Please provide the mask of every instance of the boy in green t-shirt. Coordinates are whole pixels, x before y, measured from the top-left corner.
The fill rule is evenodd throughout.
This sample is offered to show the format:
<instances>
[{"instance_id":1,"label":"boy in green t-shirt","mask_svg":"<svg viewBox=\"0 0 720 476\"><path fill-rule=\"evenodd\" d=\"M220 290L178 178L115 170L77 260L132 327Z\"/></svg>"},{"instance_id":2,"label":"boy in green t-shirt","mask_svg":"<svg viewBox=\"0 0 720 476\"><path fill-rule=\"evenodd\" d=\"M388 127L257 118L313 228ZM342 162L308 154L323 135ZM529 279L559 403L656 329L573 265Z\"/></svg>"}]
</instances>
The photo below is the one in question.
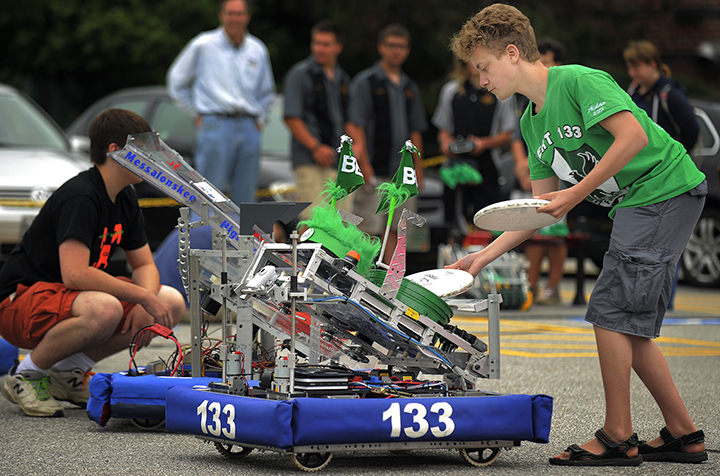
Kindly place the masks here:
<instances>
[{"instance_id":1,"label":"boy in green t-shirt","mask_svg":"<svg viewBox=\"0 0 720 476\"><path fill-rule=\"evenodd\" d=\"M463 61L470 61L480 72L480 84L502 100L520 92L531 100L521 119L522 134L528 145L533 195L552 202L538 211L560 218L584 199L608 208L614 222L609 249L589 303L585 319L594 326L606 400L605 424L593 440L580 446L574 445L549 461L553 464L590 466L611 465L636 465L646 461L700 462L707 459L702 431L696 429L675 387L666 362L652 338L658 337L668 300L677 261L701 213L707 191L707 183L681 145L653 123L607 73L576 65L547 68L540 63L534 32L527 17L512 6L497 4L487 7L470 19L452 41L453 52ZM630 372L634 369L655 399L667 423L659 438L642 444L633 432L630 408ZM483 267L530 237L536 230L506 232L481 251L468 256L449 266L477 275ZM560 180L567 186L560 191Z\"/></svg>"}]
</instances>

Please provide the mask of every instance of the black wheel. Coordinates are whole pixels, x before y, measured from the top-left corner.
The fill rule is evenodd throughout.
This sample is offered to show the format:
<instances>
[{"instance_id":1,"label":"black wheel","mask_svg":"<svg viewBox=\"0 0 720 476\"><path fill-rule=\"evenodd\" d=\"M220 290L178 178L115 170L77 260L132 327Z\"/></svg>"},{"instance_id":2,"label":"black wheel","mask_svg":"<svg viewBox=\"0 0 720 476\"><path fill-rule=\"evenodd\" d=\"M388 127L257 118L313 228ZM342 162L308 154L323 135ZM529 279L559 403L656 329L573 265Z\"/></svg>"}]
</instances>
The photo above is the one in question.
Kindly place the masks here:
<instances>
[{"instance_id":1,"label":"black wheel","mask_svg":"<svg viewBox=\"0 0 720 476\"><path fill-rule=\"evenodd\" d=\"M164 426L165 419L131 419L132 423L136 426L143 429L150 430L159 428Z\"/></svg>"},{"instance_id":2,"label":"black wheel","mask_svg":"<svg viewBox=\"0 0 720 476\"><path fill-rule=\"evenodd\" d=\"M478 467L487 466L493 463L499 457L500 448L461 448L459 451L463 458L472 465Z\"/></svg>"},{"instance_id":3,"label":"black wheel","mask_svg":"<svg viewBox=\"0 0 720 476\"><path fill-rule=\"evenodd\" d=\"M215 446L219 453L226 457L231 458L241 458L252 452L254 448L250 447L245 447L237 445L214 442Z\"/></svg>"},{"instance_id":4,"label":"black wheel","mask_svg":"<svg viewBox=\"0 0 720 476\"><path fill-rule=\"evenodd\" d=\"M293 453L289 455L291 462L300 469L307 472L316 472L326 467L332 459L333 453L331 452L327 452L325 453Z\"/></svg>"},{"instance_id":5,"label":"black wheel","mask_svg":"<svg viewBox=\"0 0 720 476\"><path fill-rule=\"evenodd\" d=\"M681 263L685 279L692 285L707 287L720 287L720 211L707 207L703 212L682 254Z\"/></svg>"}]
</instances>

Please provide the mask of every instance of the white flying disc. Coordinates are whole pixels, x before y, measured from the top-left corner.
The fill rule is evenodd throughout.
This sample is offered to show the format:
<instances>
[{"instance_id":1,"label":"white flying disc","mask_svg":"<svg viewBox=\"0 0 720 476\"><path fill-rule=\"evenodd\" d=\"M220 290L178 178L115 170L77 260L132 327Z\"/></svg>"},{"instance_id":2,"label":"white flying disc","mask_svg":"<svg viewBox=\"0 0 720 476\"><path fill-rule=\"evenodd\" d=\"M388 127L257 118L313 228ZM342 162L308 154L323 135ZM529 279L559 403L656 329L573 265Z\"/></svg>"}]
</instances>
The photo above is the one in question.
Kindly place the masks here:
<instances>
[{"instance_id":1,"label":"white flying disc","mask_svg":"<svg viewBox=\"0 0 720 476\"><path fill-rule=\"evenodd\" d=\"M407 276L405 278L427 289L439 297L450 297L461 293L469 289L472 285L474 281L474 277L469 273L465 271L456 269L442 269L436 269L424 271Z\"/></svg>"},{"instance_id":2,"label":"white flying disc","mask_svg":"<svg viewBox=\"0 0 720 476\"><path fill-rule=\"evenodd\" d=\"M481 229L493 231L513 231L534 229L543 227L558 222L560 219L546 213L538 213L537 209L550 203L549 201L540 199L518 199L499 202L488 206L477 212L474 217L474 225Z\"/></svg>"}]
</instances>

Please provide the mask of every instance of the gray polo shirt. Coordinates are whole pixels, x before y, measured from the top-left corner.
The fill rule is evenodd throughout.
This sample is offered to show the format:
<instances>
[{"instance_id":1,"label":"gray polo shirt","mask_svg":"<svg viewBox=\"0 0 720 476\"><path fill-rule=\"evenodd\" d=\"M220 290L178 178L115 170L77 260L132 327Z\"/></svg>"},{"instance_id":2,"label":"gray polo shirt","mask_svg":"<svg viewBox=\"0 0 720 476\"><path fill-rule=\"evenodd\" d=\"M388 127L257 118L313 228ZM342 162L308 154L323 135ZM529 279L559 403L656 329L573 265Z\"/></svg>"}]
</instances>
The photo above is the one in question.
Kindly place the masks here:
<instances>
[{"instance_id":1,"label":"gray polo shirt","mask_svg":"<svg viewBox=\"0 0 720 476\"><path fill-rule=\"evenodd\" d=\"M284 86L285 101L284 106L284 117L293 117L301 119L312 134L322 142L334 148L340 147L340 139L344 132L347 118L343 118L342 95L341 87L350 88L350 76L336 64L335 71L335 81L330 81L324 73L322 68L311 55L310 57L294 65L288 73L285 79ZM322 119L318 118L316 106L315 82L312 75L321 75L325 94L329 123L332 130L329 139L323 140L321 132L321 123ZM293 166L308 164L315 164L311 151L304 146L292 136L291 143L291 150Z\"/></svg>"},{"instance_id":2,"label":"gray polo shirt","mask_svg":"<svg viewBox=\"0 0 720 476\"><path fill-rule=\"evenodd\" d=\"M350 121L364 129L366 135L369 161L376 168L376 158L384 156L390 158L389 171L391 177L397 169L401 159L400 151L413 132L424 132L427 128L427 121L417 86L405 73L401 72L400 84L396 85L390 81L378 62L371 67L358 73L354 79L351 87L350 116ZM383 80L387 89L390 115L390 126L391 132L390 149L384 153L374 150L375 143L376 115L371 80L372 75L379 80ZM407 101L405 91L409 87L413 93L408 115Z\"/></svg>"}]
</instances>

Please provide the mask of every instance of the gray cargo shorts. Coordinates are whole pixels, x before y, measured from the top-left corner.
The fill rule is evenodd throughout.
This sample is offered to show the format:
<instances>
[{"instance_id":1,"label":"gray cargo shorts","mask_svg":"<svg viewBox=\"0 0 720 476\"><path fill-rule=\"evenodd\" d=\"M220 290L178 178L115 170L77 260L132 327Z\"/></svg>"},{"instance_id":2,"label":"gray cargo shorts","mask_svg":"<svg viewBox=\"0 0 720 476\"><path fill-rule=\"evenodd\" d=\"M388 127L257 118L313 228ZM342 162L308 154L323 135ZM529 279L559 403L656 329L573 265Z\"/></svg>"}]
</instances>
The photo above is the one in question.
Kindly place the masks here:
<instances>
[{"instance_id":1,"label":"gray cargo shorts","mask_svg":"<svg viewBox=\"0 0 720 476\"><path fill-rule=\"evenodd\" d=\"M585 320L598 327L626 334L650 338L658 338L670 295L678 261L702 211L707 193L707 184L705 181L688 192L656 204L634 208L619 208L616 212L608 252L604 255L603 267L594 288L588 304Z\"/></svg>"}]
</instances>

